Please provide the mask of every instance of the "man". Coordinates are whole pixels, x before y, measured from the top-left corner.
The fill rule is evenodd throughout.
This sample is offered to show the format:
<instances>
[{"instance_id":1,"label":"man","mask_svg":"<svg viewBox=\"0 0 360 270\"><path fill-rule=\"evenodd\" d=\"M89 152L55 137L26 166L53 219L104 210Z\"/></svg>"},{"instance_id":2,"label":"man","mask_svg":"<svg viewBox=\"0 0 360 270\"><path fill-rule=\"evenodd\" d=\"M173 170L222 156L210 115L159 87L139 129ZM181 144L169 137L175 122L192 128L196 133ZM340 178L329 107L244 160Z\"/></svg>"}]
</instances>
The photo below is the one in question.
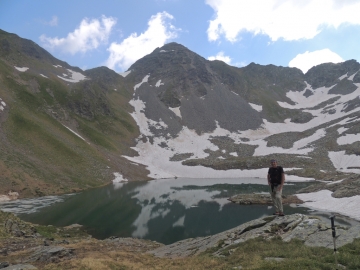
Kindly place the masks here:
<instances>
[{"instance_id":1,"label":"man","mask_svg":"<svg viewBox=\"0 0 360 270\"><path fill-rule=\"evenodd\" d=\"M270 192L273 203L275 207L276 211L274 215L284 216L283 208L282 203L282 190L285 180L285 176L284 171L282 167L277 165L277 161L273 159L271 161L271 167L269 168L267 177L269 186L271 187L271 192Z\"/></svg>"}]
</instances>

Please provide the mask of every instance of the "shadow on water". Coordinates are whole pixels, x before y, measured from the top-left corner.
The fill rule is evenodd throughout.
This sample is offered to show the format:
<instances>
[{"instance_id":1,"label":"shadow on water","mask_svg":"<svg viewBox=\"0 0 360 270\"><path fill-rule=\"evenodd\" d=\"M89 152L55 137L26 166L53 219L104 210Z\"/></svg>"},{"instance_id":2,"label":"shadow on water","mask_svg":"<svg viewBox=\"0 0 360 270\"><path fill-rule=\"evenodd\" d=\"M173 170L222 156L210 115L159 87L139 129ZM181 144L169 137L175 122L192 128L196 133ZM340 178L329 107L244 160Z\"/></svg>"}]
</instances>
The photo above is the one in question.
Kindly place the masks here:
<instances>
[{"instance_id":1,"label":"shadow on water","mask_svg":"<svg viewBox=\"0 0 360 270\"><path fill-rule=\"evenodd\" d=\"M230 203L226 200L229 196L240 193L264 192L268 191L268 187L260 184L237 184L231 183L219 184L215 183L199 184L187 184L192 181L178 180L168 181L133 182L116 186L112 185L82 192L73 196L67 196L63 202L58 202L40 209L34 213L18 215L24 220L43 225L65 226L73 224L82 224L89 233L96 238L103 239L111 236L144 238L154 240L166 244L172 243L183 239L211 235L227 230L259 217L271 215L274 210L268 206L260 205L239 205ZM284 210L287 214L296 213L307 213L308 208L284 206ZM287 186L288 192L293 193L309 183L298 183Z\"/></svg>"}]
</instances>

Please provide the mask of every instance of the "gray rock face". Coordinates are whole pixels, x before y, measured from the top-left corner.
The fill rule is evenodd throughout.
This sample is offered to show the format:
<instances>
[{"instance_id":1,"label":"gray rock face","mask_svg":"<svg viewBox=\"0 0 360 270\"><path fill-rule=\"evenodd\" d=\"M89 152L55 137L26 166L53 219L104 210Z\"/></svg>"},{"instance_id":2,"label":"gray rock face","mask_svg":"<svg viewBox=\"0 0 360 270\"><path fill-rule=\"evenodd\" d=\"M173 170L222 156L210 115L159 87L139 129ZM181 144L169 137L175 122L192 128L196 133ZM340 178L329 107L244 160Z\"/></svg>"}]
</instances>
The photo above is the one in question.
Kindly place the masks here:
<instances>
[{"instance_id":1,"label":"gray rock face","mask_svg":"<svg viewBox=\"0 0 360 270\"><path fill-rule=\"evenodd\" d=\"M148 84L143 84L135 92L135 99L140 98L146 105L144 112L146 117L155 121L163 120L168 126L167 130L156 129L150 130L157 136L169 133L174 136L180 131L183 126L193 129L198 133L213 131L216 127L216 122L223 128L232 131L251 129L256 129L263 123L259 113L250 106L243 96L235 92L237 88L234 81L238 79L238 75L233 67L226 66L228 76L213 69L210 62L179 44L170 43L139 60L129 69L134 71L125 79L140 82L146 75L150 74ZM169 110L169 108L180 107L182 119L179 118ZM163 85L155 86L160 79Z\"/></svg>"},{"instance_id":2,"label":"gray rock face","mask_svg":"<svg viewBox=\"0 0 360 270\"><path fill-rule=\"evenodd\" d=\"M71 257L73 254L74 249L66 248L59 246L40 246L35 248L32 254L25 260L23 261L28 262L33 262L37 261L42 262L57 262L61 259L67 257Z\"/></svg>"},{"instance_id":3,"label":"gray rock face","mask_svg":"<svg viewBox=\"0 0 360 270\"><path fill-rule=\"evenodd\" d=\"M246 223L227 231L211 236L192 239L188 239L174 243L170 245L163 246L149 252L158 257L167 257L172 258L196 255L211 248L215 249L214 255L219 256L225 248L228 248L233 245L238 244L257 237L261 237L269 239L279 235L285 242L295 238L302 240L307 246L320 246L329 248L333 248L333 241L331 232L331 228L326 225L317 217L312 217L301 214L294 214L283 217L267 217L254 220ZM340 227L337 228L337 235L339 235L336 241L338 247L352 242L354 238L360 238L360 225L356 225L348 228Z\"/></svg>"},{"instance_id":4,"label":"gray rock face","mask_svg":"<svg viewBox=\"0 0 360 270\"><path fill-rule=\"evenodd\" d=\"M335 86L329 90L329 94L340 94L345 95L349 94L353 92L357 89L357 86L351 81L345 79L336 84L336 86Z\"/></svg>"},{"instance_id":5,"label":"gray rock face","mask_svg":"<svg viewBox=\"0 0 360 270\"><path fill-rule=\"evenodd\" d=\"M306 81L312 85L313 89L324 86L329 87L339 82L338 78L343 75L347 73L349 76L357 72L360 68L360 64L354 60L348 60L347 62L341 63L336 64L330 63L321 64L310 69L305 75Z\"/></svg>"}]
</instances>

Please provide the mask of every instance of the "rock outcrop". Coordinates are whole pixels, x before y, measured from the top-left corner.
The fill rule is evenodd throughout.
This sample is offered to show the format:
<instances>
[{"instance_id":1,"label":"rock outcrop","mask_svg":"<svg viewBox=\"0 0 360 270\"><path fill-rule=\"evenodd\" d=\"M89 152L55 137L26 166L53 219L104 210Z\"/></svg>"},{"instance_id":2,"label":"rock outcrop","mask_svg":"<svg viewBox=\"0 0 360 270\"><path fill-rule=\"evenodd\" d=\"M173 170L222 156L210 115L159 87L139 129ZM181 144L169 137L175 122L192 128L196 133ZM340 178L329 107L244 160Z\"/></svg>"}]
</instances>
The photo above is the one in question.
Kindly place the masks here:
<instances>
[{"instance_id":1,"label":"rock outcrop","mask_svg":"<svg viewBox=\"0 0 360 270\"><path fill-rule=\"evenodd\" d=\"M270 205L272 204L272 200L270 196L270 194L239 194L229 198L228 200L234 203L240 204L243 205L257 204L266 205ZM304 202L295 196L294 195L290 195L286 196L284 195L282 196L283 200L283 204L300 204Z\"/></svg>"},{"instance_id":2,"label":"rock outcrop","mask_svg":"<svg viewBox=\"0 0 360 270\"><path fill-rule=\"evenodd\" d=\"M212 249L215 256L222 256L222 253L227 251L230 247L257 237L262 237L266 239L270 239L274 237L281 237L285 242L295 238L302 240L308 246L333 248L333 241L330 227L323 222L319 217L300 214L294 214L283 217L270 217L261 218L251 221L229 230L212 236L183 240L169 245L163 246L149 252L158 257L176 258L197 255L207 250ZM339 236L336 241L338 247L352 242L354 238L360 238L360 225L356 225L349 227L337 227L337 233Z\"/></svg>"}]
</instances>

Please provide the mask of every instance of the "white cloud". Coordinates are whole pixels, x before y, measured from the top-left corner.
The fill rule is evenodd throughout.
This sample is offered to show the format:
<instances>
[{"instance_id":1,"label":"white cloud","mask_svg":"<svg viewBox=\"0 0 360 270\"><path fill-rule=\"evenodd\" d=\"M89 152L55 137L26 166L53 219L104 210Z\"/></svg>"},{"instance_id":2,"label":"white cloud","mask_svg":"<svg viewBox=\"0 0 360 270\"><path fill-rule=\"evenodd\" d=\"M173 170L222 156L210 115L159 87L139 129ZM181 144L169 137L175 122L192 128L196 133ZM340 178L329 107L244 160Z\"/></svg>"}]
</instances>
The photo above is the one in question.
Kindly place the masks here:
<instances>
[{"instance_id":1,"label":"white cloud","mask_svg":"<svg viewBox=\"0 0 360 270\"><path fill-rule=\"evenodd\" d=\"M231 63L231 58L229 56L225 56L224 54L225 53L221 51L215 56L210 56L209 55L208 60L212 61L215 60L219 60L224 62L230 65Z\"/></svg>"},{"instance_id":2,"label":"white cloud","mask_svg":"<svg viewBox=\"0 0 360 270\"><path fill-rule=\"evenodd\" d=\"M211 20L207 31L209 40L212 41L218 40L222 35L229 41L234 42L239 39L239 34L243 31L247 31L256 35L261 34L268 35L273 42L281 38L288 41L303 39L311 39L321 32L324 27L331 26L336 28L340 25L345 23L349 24L360 25L360 1L356 0L304 0L300 1L292 0L258 0L244 1L222 0L206 0L206 3L214 9L215 13L215 19Z\"/></svg>"},{"instance_id":3,"label":"white cloud","mask_svg":"<svg viewBox=\"0 0 360 270\"><path fill-rule=\"evenodd\" d=\"M124 71L137 60L152 52L155 48L163 46L168 40L173 39L177 37L177 32L181 29L177 29L167 21L173 19L172 15L166 12L161 12L151 17L148 23L148 29L139 35L137 33L133 33L120 43L113 42L108 49L110 55L106 63L107 66L112 69L120 68L120 70Z\"/></svg>"},{"instance_id":4,"label":"white cloud","mask_svg":"<svg viewBox=\"0 0 360 270\"><path fill-rule=\"evenodd\" d=\"M58 24L58 17L57 16L53 16L51 21L50 21L47 23L51 26L57 26Z\"/></svg>"},{"instance_id":5,"label":"white cloud","mask_svg":"<svg viewBox=\"0 0 360 270\"><path fill-rule=\"evenodd\" d=\"M299 54L289 62L289 67L296 67L300 69L305 73L312 67L323 63L329 63L327 62L337 63L345 61L337 54L328 49L322 49L324 50L319 50L311 52L307 51L303 54Z\"/></svg>"},{"instance_id":6,"label":"white cloud","mask_svg":"<svg viewBox=\"0 0 360 270\"><path fill-rule=\"evenodd\" d=\"M79 27L72 32L68 34L66 38L59 38L57 37L53 38L42 35L40 36L40 40L46 48L53 49L59 49L66 53L74 54L80 52L84 53L90 50L95 49L101 44L106 43L113 27L116 23L116 19L109 17L102 16L101 20L95 19L90 20L86 18L82 20Z\"/></svg>"}]
</instances>

